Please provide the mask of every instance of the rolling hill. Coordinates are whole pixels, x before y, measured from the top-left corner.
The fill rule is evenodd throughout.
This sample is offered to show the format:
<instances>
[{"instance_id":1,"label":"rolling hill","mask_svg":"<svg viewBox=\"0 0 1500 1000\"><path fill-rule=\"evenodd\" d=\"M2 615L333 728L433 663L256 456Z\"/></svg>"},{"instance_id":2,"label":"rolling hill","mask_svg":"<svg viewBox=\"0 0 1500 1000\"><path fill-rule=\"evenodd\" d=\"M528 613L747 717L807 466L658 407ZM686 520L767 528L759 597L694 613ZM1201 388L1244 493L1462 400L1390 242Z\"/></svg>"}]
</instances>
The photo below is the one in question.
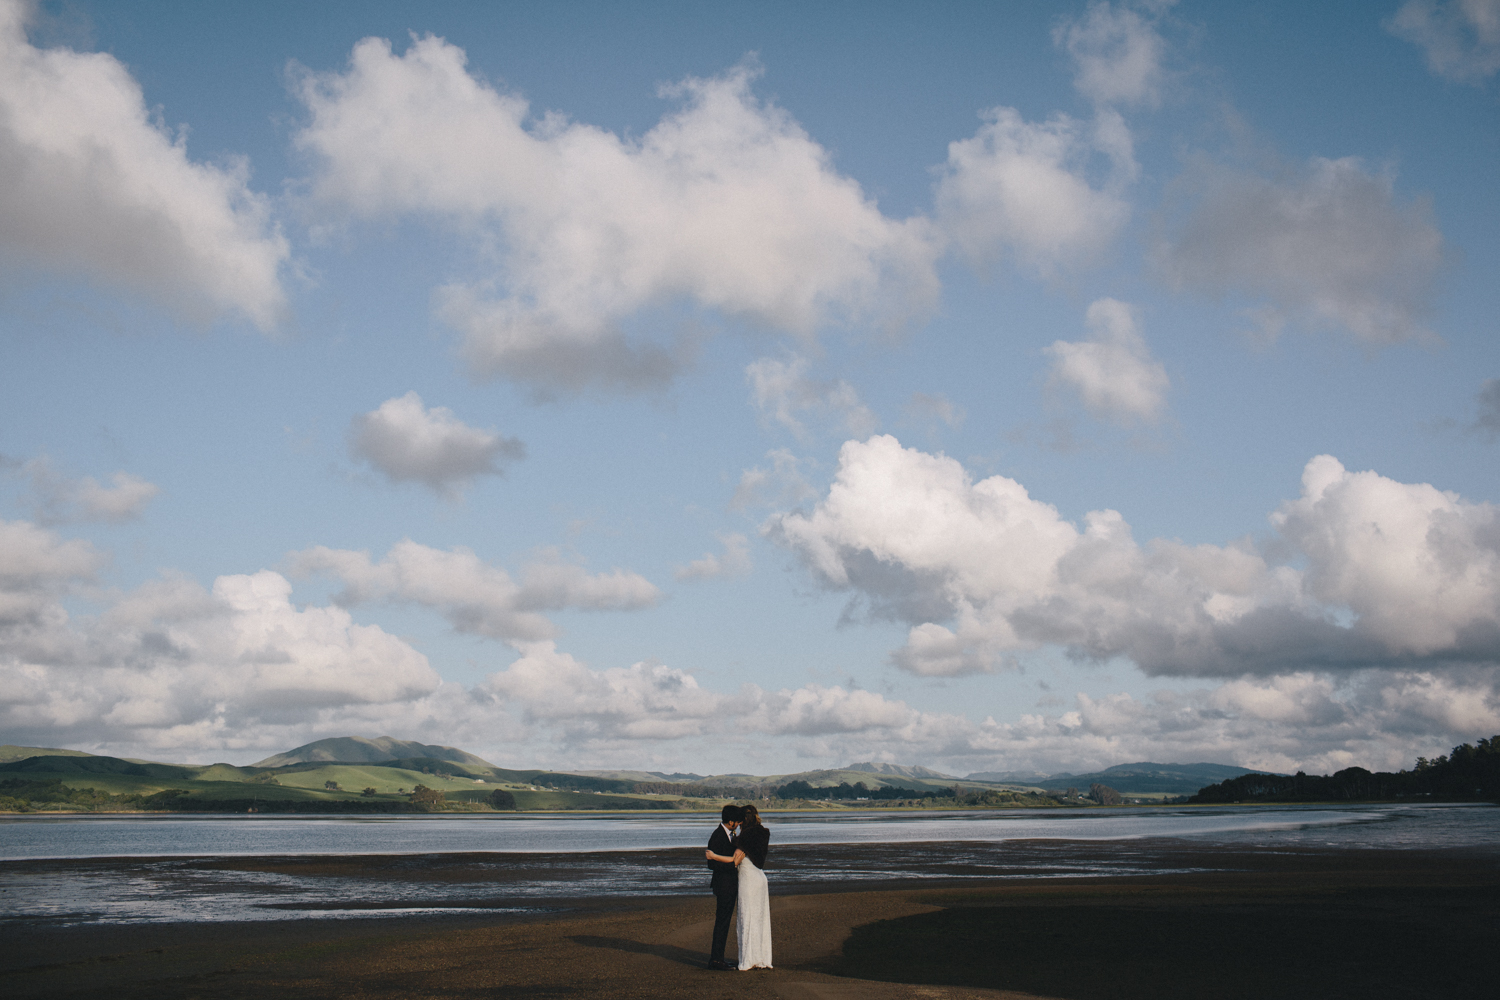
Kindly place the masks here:
<instances>
[{"instance_id":1,"label":"rolling hill","mask_svg":"<svg viewBox=\"0 0 1500 1000\"><path fill-rule=\"evenodd\" d=\"M863 783L869 790L896 789L947 795L957 785L969 792L1006 789L1057 792L1072 787L1084 792L1096 781L1129 796L1160 797L1192 794L1204 787L1255 771L1227 765L1138 763L1119 765L1092 773L980 772L961 779L923 766L868 762L782 775L704 774L626 770L562 771L500 768L462 749L394 739L350 736L320 740L274 755L250 766L169 764L49 748L0 746L0 785L54 783L107 796L140 798L167 795L177 808L210 808L215 802L231 809L390 810L409 806L410 791L420 784L444 792L450 802L484 803L495 789L509 791L522 809L601 809L699 807L714 798L763 795L794 780L818 789Z\"/></svg>"},{"instance_id":2,"label":"rolling hill","mask_svg":"<svg viewBox=\"0 0 1500 1000\"><path fill-rule=\"evenodd\" d=\"M425 758L452 762L486 768L494 766L477 756L456 748L438 745L427 745L411 741L404 741L385 736L374 739L352 736L319 740L267 758L251 766L258 767L280 767L294 764L320 762L359 763L376 763L396 760Z\"/></svg>"}]
</instances>

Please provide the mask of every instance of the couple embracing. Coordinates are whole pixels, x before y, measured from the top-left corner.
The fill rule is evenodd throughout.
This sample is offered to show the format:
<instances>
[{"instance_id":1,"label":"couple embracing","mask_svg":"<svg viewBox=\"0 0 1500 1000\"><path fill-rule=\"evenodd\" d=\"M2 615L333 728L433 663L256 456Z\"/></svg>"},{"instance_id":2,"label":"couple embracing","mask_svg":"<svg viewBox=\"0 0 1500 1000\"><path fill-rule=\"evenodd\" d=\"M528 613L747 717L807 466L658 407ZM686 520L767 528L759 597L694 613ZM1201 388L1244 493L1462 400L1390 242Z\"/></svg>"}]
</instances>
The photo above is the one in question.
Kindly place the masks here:
<instances>
[{"instance_id":1,"label":"couple embracing","mask_svg":"<svg viewBox=\"0 0 1500 1000\"><path fill-rule=\"evenodd\" d=\"M762 824L755 806L734 806L723 806L720 823L711 836L705 853L711 874L711 885L717 904L709 969L731 970L724 958L731 916L737 916L738 970L773 967L767 878L763 872L771 832Z\"/></svg>"}]
</instances>

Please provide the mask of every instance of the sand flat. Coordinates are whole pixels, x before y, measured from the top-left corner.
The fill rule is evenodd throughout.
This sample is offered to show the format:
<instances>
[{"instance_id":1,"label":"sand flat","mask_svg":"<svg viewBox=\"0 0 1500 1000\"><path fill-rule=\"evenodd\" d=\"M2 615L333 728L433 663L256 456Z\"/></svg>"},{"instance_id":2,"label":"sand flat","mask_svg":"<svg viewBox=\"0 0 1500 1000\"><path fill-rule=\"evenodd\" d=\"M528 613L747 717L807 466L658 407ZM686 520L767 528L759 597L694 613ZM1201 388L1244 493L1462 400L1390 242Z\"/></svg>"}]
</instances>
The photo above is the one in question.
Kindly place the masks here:
<instances>
[{"instance_id":1,"label":"sand flat","mask_svg":"<svg viewBox=\"0 0 1500 1000\"><path fill-rule=\"evenodd\" d=\"M1488 956L1500 924L1500 855L1495 851L1195 851L1186 845L1169 873L1097 877L956 878L949 875L772 895L777 969L717 974L704 968L714 907L710 896L555 897L546 910L370 918L59 926L13 922L4 930L0 988L7 997L275 998L556 997L1020 998L1186 1000L1190 997L1475 997L1492 995ZM463 892L463 867L489 879L494 871L467 861L441 871L442 892ZM379 858L310 861L343 878ZM226 868L265 870L296 864L293 859L225 859ZM1128 849L1104 844L1076 844L1077 855Z\"/></svg>"}]
</instances>

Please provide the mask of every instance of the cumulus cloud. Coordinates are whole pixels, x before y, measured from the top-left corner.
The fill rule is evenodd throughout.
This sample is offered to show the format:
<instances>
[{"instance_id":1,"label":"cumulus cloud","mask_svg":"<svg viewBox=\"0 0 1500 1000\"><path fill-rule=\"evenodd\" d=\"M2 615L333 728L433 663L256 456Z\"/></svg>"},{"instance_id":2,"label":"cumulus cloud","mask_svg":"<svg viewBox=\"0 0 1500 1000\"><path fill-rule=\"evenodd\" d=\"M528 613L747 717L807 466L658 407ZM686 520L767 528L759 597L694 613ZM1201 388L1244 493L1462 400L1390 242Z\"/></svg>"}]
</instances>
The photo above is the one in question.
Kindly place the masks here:
<instances>
[{"instance_id":1,"label":"cumulus cloud","mask_svg":"<svg viewBox=\"0 0 1500 1000\"><path fill-rule=\"evenodd\" d=\"M27 521L0 521L0 630L30 629L66 620L67 615L56 599L77 583L90 581L108 559L87 541L78 539L64 540L53 532Z\"/></svg>"},{"instance_id":2,"label":"cumulus cloud","mask_svg":"<svg viewBox=\"0 0 1500 1000\"><path fill-rule=\"evenodd\" d=\"M287 563L294 576L325 575L341 580L345 588L334 600L345 607L371 601L410 602L439 611L456 631L481 635L509 642L535 642L555 637L556 627L542 612L565 610L635 610L653 606L660 595L656 587L639 575L619 570L590 576L578 565L553 561L536 562L524 568L519 584L504 569L484 563L473 551L459 546L446 552L405 539L393 546L380 562L373 561L368 552L315 547L291 555Z\"/></svg>"},{"instance_id":3,"label":"cumulus cloud","mask_svg":"<svg viewBox=\"0 0 1500 1000\"><path fill-rule=\"evenodd\" d=\"M729 533L718 536L724 550L722 555L707 551L702 557L676 569L674 574L677 580L707 579L744 575L750 572L752 565L749 553L749 541L743 534Z\"/></svg>"},{"instance_id":4,"label":"cumulus cloud","mask_svg":"<svg viewBox=\"0 0 1500 1000\"><path fill-rule=\"evenodd\" d=\"M1456 742L1493 734L1500 725L1500 703L1493 673L1461 676L1405 671L1374 671L1338 676L1302 672L1270 677L1248 677L1187 691L1162 690L1147 696L1078 693L1056 714L1024 713L1012 722L924 710L868 690L813 684L770 691L748 683L727 694L706 688L688 671L642 662L626 668L593 669L547 643L523 644L518 660L480 683L474 692L514 711L533 735L563 749L566 759L608 761L651 754L679 761L685 753L773 737L800 755L822 761L881 760L923 763L955 771L1020 768L1085 770L1145 759L1230 761L1263 769L1329 771L1356 764L1374 768L1412 767L1415 755L1444 752Z\"/></svg>"},{"instance_id":5,"label":"cumulus cloud","mask_svg":"<svg viewBox=\"0 0 1500 1000\"><path fill-rule=\"evenodd\" d=\"M1185 214L1159 244L1158 259L1167 277L1178 286L1214 295L1235 293L1264 301L1254 313L1264 335L1274 337L1290 319L1341 327L1369 345L1384 345L1427 335L1423 322L1443 255L1443 242L1424 197L1403 206L1397 202L1391 174L1369 172L1357 158L1313 158L1306 167L1271 178L1205 162L1190 170L1178 184Z\"/></svg>"},{"instance_id":6,"label":"cumulus cloud","mask_svg":"<svg viewBox=\"0 0 1500 1000\"><path fill-rule=\"evenodd\" d=\"M80 521L97 521L119 523L135 519L160 492L160 487L125 471L113 473L107 486L90 477L72 478L57 470L48 458L44 456L19 464L19 473L30 480L36 506L36 520L45 526Z\"/></svg>"},{"instance_id":7,"label":"cumulus cloud","mask_svg":"<svg viewBox=\"0 0 1500 1000\"><path fill-rule=\"evenodd\" d=\"M679 302L806 336L828 323L869 320L896 325L929 309L938 289L934 263L941 249L925 219L889 220L784 110L754 98L750 64L709 79L689 79L663 93L681 104L637 140L551 114L533 117L526 101L482 82L466 69L463 50L428 35L397 56L387 41L370 37L356 44L346 71L305 75L299 90L310 117L295 143L316 162L311 195L326 210L361 217L411 213L448 221L483 246L500 247L500 262L486 280L443 289L438 311L463 337L463 353L475 372L570 392L592 384L650 388L671 378L680 357L659 344L627 338L621 324L642 311Z\"/></svg>"},{"instance_id":8,"label":"cumulus cloud","mask_svg":"<svg viewBox=\"0 0 1500 1000\"><path fill-rule=\"evenodd\" d=\"M960 772L1001 767L1086 768L1143 759L1216 759L1280 770L1410 766L1413 757L1500 730L1500 695L1493 663L1233 677L1214 687L1136 696L1078 694L1068 709L1004 722L921 710L873 691L816 684L770 690L748 683L726 692L705 687L691 671L652 662L594 669L543 639L504 637L521 655L473 687L441 681L421 653L374 625L357 625L343 607L294 606L289 581L273 571L219 577L210 589L172 574L122 594L98 591L91 582L106 557L86 544L24 522L0 522L0 727L21 743L79 745L130 755L147 748L179 759L250 750L256 755L334 733L391 731L503 753L520 765L603 766L623 754L682 760L774 737L794 753L823 761L866 759L920 761ZM611 604L610 584L563 575L529 583L535 604ZM100 601L98 614L74 619L60 602L66 594ZM451 601L429 592L415 600L452 616ZM406 560L400 554L372 567L378 574Z\"/></svg>"},{"instance_id":9,"label":"cumulus cloud","mask_svg":"<svg viewBox=\"0 0 1500 1000\"><path fill-rule=\"evenodd\" d=\"M387 400L373 411L354 417L349 430L350 453L367 461L393 482L418 481L438 492L452 496L473 483L479 475L503 475L502 461L524 458L526 449L520 440L503 436L494 430L482 430L465 424L446 407L425 408L419 395L415 391Z\"/></svg>"},{"instance_id":10,"label":"cumulus cloud","mask_svg":"<svg viewBox=\"0 0 1500 1000\"><path fill-rule=\"evenodd\" d=\"M787 359L761 358L746 367L746 377L752 389L752 401L763 416L785 426L800 438L807 438L807 429L798 418L797 413L810 411L837 418L846 432L854 436L867 436L879 424L876 416L860 399L856 390L844 380L818 380L808 377L809 361L805 356L793 355Z\"/></svg>"},{"instance_id":11,"label":"cumulus cloud","mask_svg":"<svg viewBox=\"0 0 1500 1000\"><path fill-rule=\"evenodd\" d=\"M1339 676L1306 672L1229 680L1217 686L1185 691L1159 691L1143 698L1121 693L1093 696L1077 693L1070 709L1054 715L1026 714L1014 722L976 724L950 745L968 761L991 759L989 767L1085 770L1136 760L1219 760L1268 771L1325 773L1356 765L1374 769L1411 768L1417 755L1444 753L1455 743L1494 734L1500 722L1500 704L1493 671L1462 676L1377 670Z\"/></svg>"},{"instance_id":12,"label":"cumulus cloud","mask_svg":"<svg viewBox=\"0 0 1500 1000\"><path fill-rule=\"evenodd\" d=\"M1384 25L1391 33L1422 48L1431 71L1447 79L1463 83L1481 84L1500 69L1500 0L1408 0Z\"/></svg>"},{"instance_id":13,"label":"cumulus cloud","mask_svg":"<svg viewBox=\"0 0 1500 1000\"><path fill-rule=\"evenodd\" d=\"M997 107L983 114L985 122L974 137L950 143L948 159L936 186L935 199L938 222L972 264L983 270L1005 259L1048 278L1086 264L1098 256L1128 220L1131 208L1119 192L1137 173L1131 135L1118 113L1103 109L1092 124L1060 114L1044 123L1027 123L1014 108ZM1091 165L1102 156L1110 165L1103 184L1090 183Z\"/></svg>"},{"instance_id":14,"label":"cumulus cloud","mask_svg":"<svg viewBox=\"0 0 1500 1000\"><path fill-rule=\"evenodd\" d=\"M29 44L25 32L31 4L17 0L0 0L0 177L0 262L13 280L27 274L83 275L98 284L153 299L189 323L206 324L226 314L239 314L262 329L273 328L286 307L278 272L288 256L288 245L271 222L266 200L248 187L249 168L243 161L218 167L189 160L184 136L173 136L148 110L140 86L121 63L107 53L82 53L63 48L41 50Z\"/></svg>"},{"instance_id":15,"label":"cumulus cloud","mask_svg":"<svg viewBox=\"0 0 1500 1000\"><path fill-rule=\"evenodd\" d=\"M274 571L219 577L209 592L191 580L170 576L113 599L99 616L74 622L56 600L55 583L88 578L98 559L88 548L7 525L0 543L8 557L32 552L30 580L6 579L9 589L20 588L42 611L21 620L11 616L0 622L0 724L9 733L55 742L112 741L159 746L204 746L258 727L309 722L321 713L355 707L405 702L430 694L441 682L422 654L377 627L356 625L342 608L296 608L289 602L290 584Z\"/></svg>"},{"instance_id":16,"label":"cumulus cloud","mask_svg":"<svg viewBox=\"0 0 1500 1000\"><path fill-rule=\"evenodd\" d=\"M592 669L547 642L517 644L521 656L504 670L489 676L477 689L515 706L527 724L545 727L565 744L583 747L710 736L726 741L752 734L802 738L846 737L868 741L867 746L890 740L914 744L940 731L956 732L971 728L961 717L923 712L877 693L834 686L808 685L794 689L767 690L747 683L731 694L704 689L690 672L657 664L638 663L626 668Z\"/></svg>"},{"instance_id":17,"label":"cumulus cloud","mask_svg":"<svg viewBox=\"0 0 1500 1000\"><path fill-rule=\"evenodd\" d=\"M1313 458L1304 470L1302 496L1284 504L1270 517L1279 540L1304 566L1276 565L1247 542L1190 546L1163 538L1139 545L1118 511L1090 511L1080 529L1015 481L998 475L975 483L955 459L903 448L893 437L846 442L834 483L813 510L772 517L766 533L796 553L825 586L851 592L868 615L910 623L909 642L892 657L898 666L921 675L951 675L998 668L1009 653L1051 644L1087 660L1127 657L1148 674L1223 676L1380 668L1433 670L1500 660L1500 521L1494 508L1426 485L1398 483L1372 472L1350 472L1329 455Z\"/></svg>"},{"instance_id":18,"label":"cumulus cloud","mask_svg":"<svg viewBox=\"0 0 1500 1000\"><path fill-rule=\"evenodd\" d=\"M1053 31L1054 43L1068 52L1076 64L1075 87L1087 99L1099 105L1155 105L1159 103L1163 74L1162 63L1165 53L1165 42L1152 24L1134 10L1106 2L1091 3L1083 18L1064 18Z\"/></svg>"},{"instance_id":19,"label":"cumulus cloud","mask_svg":"<svg viewBox=\"0 0 1500 1000\"><path fill-rule=\"evenodd\" d=\"M1129 304L1107 297L1091 304L1085 317L1092 334L1088 340L1079 342L1057 341L1044 350L1053 358L1051 382L1075 391L1089 411L1098 417L1122 423L1156 420L1160 415L1170 383L1164 367L1152 358L1144 338L1140 335L1135 310Z\"/></svg>"}]
</instances>

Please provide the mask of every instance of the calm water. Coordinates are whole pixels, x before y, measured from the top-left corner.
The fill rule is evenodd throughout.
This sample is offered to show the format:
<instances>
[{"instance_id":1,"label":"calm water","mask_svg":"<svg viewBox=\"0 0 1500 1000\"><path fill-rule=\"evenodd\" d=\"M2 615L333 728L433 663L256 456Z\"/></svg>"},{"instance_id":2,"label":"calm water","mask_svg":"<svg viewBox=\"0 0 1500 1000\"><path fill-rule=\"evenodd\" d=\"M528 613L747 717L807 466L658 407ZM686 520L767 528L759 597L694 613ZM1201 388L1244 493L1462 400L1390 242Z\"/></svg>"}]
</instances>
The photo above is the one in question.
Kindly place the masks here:
<instances>
[{"instance_id":1,"label":"calm water","mask_svg":"<svg viewBox=\"0 0 1500 1000\"><path fill-rule=\"evenodd\" d=\"M159 922L181 920L250 920L512 912L543 908L560 898L703 893L706 880L700 852L715 819L709 816L439 814L427 816L296 817L22 816L0 820L0 925ZM1500 864L1500 808L1485 805L1433 806L1353 805L927 813L768 814L773 833L772 877L778 891L815 890L832 882L870 884L930 877L950 879L1140 874L1227 869L1253 853L1425 849L1481 849L1487 861Z\"/></svg>"},{"instance_id":2,"label":"calm water","mask_svg":"<svg viewBox=\"0 0 1500 1000\"><path fill-rule=\"evenodd\" d=\"M402 854L477 852L563 853L700 847L715 820L702 814L673 815L605 814L582 816L576 814L451 814L376 816L235 816L167 817L156 815L50 816L23 815L0 818L0 860L60 858ZM1149 837L1202 838L1240 842L1306 841L1355 847L1462 846L1500 842L1500 808L1489 806L1425 806L1357 805L1342 807L1288 805L1247 807L1116 809L1043 809L996 812L908 813L871 812L766 814L778 844L830 844L968 841L995 842L1022 839L1118 840Z\"/></svg>"}]
</instances>

